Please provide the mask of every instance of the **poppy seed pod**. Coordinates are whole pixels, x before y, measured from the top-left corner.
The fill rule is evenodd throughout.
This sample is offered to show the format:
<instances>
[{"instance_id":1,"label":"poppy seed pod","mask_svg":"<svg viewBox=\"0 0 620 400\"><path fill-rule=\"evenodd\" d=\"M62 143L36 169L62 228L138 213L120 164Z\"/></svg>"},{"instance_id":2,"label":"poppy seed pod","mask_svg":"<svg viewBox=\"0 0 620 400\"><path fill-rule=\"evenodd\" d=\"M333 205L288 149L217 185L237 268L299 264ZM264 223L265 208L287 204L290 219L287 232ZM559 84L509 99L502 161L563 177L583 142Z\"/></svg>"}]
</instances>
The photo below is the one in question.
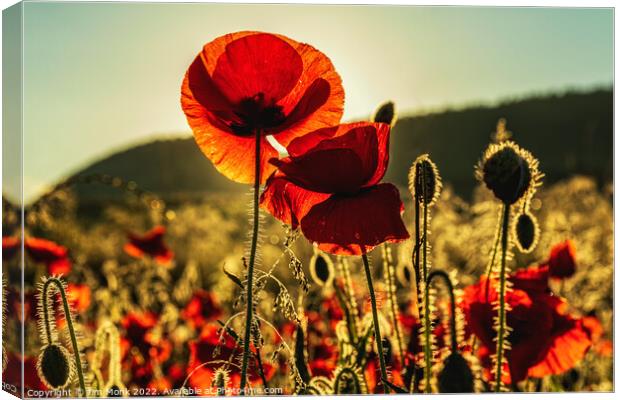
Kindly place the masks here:
<instances>
[{"instance_id":1,"label":"poppy seed pod","mask_svg":"<svg viewBox=\"0 0 620 400\"><path fill-rule=\"evenodd\" d=\"M42 349L37 362L37 372L42 382L53 389L62 389L67 386L73 377L74 373L74 367L71 361L69 353L63 346L56 344L49 344Z\"/></svg>"},{"instance_id":2,"label":"poppy seed pod","mask_svg":"<svg viewBox=\"0 0 620 400\"><path fill-rule=\"evenodd\" d=\"M539 226L536 218L528 211L524 211L518 215L514 224L514 236L516 239L516 245L520 252L525 253L530 253L536 247L540 232Z\"/></svg>"},{"instance_id":3,"label":"poppy seed pod","mask_svg":"<svg viewBox=\"0 0 620 400\"><path fill-rule=\"evenodd\" d=\"M419 204L425 204L429 206L433 205L438 198L442 187L441 178L438 169L427 154L423 154L414 161L409 173L409 189L415 201Z\"/></svg>"},{"instance_id":4,"label":"poppy seed pod","mask_svg":"<svg viewBox=\"0 0 620 400\"><path fill-rule=\"evenodd\" d=\"M311 276L314 282L318 285L322 287L328 286L332 283L334 276L334 269L333 264L330 258L325 254L319 251L317 251L311 259L310 264L310 270Z\"/></svg>"},{"instance_id":5,"label":"poppy seed pod","mask_svg":"<svg viewBox=\"0 0 620 400\"><path fill-rule=\"evenodd\" d=\"M470 393L474 392L474 376L467 362L459 352L452 352L444 361L443 367L438 376L438 387L440 393Z\"/></svg>"},{"instance_id":6,"label":"poppy seed pod","mask_svg":"<svg viewBox=\"0 0 620 400\"><path fill-rule=\"evenodd\" d=\"M527 151L512 142L506 141L498 144L491 144L485 152L482 159L477 168L476 174L478 179L483 182L494 194L499 200L508 205L512 205L522 198L527 192L532 193L537 187L542 176L538 170L538 161Z\"/></svg>"},{"instance_id":7,"label":"poppy seed pod","mask_svg":"<svg viewBox=\"0 0 620 400\"><path fill-rule=\"evenodd\" d=\"M394 103L392 101L388 101L379 106L379 107L375 112L373 118L373 122L385 123L390 125L392 127L396 124L397 117Z\"/></svg>"},{"instance_id":8,"label":"poppy seed pod","mask_svg":"<svg viewBox=\"0 0 620 400\"><path fill-rule=\"evenodd\" d=\"M410 287L412 279L413 274L412 266L406 263L400 263L396 269L396 276L398 280L403 287Z\"/></svg>"}]
</instances>

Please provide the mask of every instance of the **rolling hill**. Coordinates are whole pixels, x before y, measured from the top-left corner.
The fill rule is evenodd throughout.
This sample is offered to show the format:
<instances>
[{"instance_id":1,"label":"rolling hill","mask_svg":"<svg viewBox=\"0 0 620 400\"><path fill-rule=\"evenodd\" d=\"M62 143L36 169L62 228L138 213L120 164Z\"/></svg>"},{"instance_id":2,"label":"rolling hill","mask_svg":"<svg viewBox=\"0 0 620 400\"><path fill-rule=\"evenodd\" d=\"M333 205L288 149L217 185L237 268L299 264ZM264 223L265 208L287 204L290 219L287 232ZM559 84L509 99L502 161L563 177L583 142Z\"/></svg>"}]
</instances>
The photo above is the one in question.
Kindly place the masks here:
<instances>
[{"instance_id":1,"label":"rolling hill","mask_svg":"<svg viewBox=\"0 0 620 400\"><path fill-rule=\"evenodd\" d=\"M553 182L576 173L595 176L599 182L611 181L613 174L613 94L611 90L599 90L587 93L568 93L561 95L530 98L501 104L496 107L473 107L424 115L400 118L393 131L391 142L391 159L386 179L403 186L407 184L408 169L414 159L423 152L429 153L440 169L444 182L451 184L457 193L467 198L474 187L473 167L486 146L499 118L507 118L508 130L512 132L516 140L540 159L546 182ZM133 147L97 161L75 174L107 174L134 181L142 188L153 192L166 199L199 197L213 193L246 191L248 187L230 181L219 174L196 146L192 137L178 139L158 140ZM114 199L120 197L120 192L107 186L80 184L76 188L79 198L89 202Z\"/></svg>"}]
</instances>

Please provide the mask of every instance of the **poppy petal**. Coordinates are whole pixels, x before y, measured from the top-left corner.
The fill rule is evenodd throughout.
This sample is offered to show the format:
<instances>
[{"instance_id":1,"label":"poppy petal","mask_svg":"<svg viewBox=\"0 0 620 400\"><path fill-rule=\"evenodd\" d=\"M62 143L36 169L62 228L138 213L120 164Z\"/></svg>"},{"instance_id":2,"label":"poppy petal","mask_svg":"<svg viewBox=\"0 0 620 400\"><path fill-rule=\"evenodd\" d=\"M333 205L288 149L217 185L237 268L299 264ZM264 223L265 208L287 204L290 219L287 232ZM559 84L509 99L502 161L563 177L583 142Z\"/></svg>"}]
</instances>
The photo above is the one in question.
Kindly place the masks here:
<instances>
[{"instance_id":1,"label":"poppy petal","mask_svg":"<svg viewBox=\"0 0 620 400\"><path fill-rule=\"evenodd\" d=\"M269 123L264 134L272 134L281 145L285 146L296 137L323 127L338 124L343 112L344 93L340 79L328 57L311 46L299 43L283 36L252 32L238 32L220 37L205 45L186 73L181 90L181 104L198 145L220 173L234 181L248 184L254 182L255 158L255 139L250 133L236 134L233 127L243 125L239 115L239 99L253 89L260 90L265 104L284 115ZM278 61L265 67L249 61L246 54L243 64L255 69L250 73L239 76L234 80L224 79L233 72L247 67L233 65L233 61L239 59L242 47L255 57L264 57L266 49L270 49L269 59ZM277 151L263 138L261 142L260 180L263 184L276 167L268 164L268 160L278 156ZM250 79L251 75L272 76L278 72L277 79ZM241 92L233 95L233 87ZM277 57L274 57L273 48L277 48ZM269 103L276 98L280 100L275 104ZM250 45L259 47L249 49Z\"/></svg>"},{"instance_id":2,"label":"poppy petal","mask_svg":"<svg viewBox=\"0 0 620 400\"><path fill-rule=\"evenodd\" d=\"M397 188L391 184L381 184L361 192L355 196L334 195L311 208L307 215L301 219L301 227L304 234L309 240L318 243L320 248L333 254L352 255L358 255L367 252L377 245L386 241L394 242L407 239L409 236L401 217L403 205Z\"/></svg>"},{"instance_id":3,"label":"poppy petal","mask_svg":"<svg viewBox=\"0 0 620 400\"><path fill-rule=\"evenodd\" d=\"M299 222L308 212L313 206L327 199L331 195L309 191L300 187L278 174L274 174L267 182L266 188L261 196L260 205L276 218L287 224L291 225L294 229L299 226Z\"/></svg>"},{"instance_id":4,"label":"poppy petal","mask_svg":"<svg viewBox=\"0 0 620 400\"><path fill-rule=\"evenodd\" d=\"M560 329L561 333L554 332L549 350L544 359L529 369L528 375L534 377L543 377L549 375L554 375L562 373L574 367L585 355L592 343L587 332L584 328L580 320L576 320L566 315L559 315L555 317L554 330Z\"/></svg>"},{"instance_id":5,"label":"poppy petal","mask_svg":"<svg viewBox=\"0 0 620 400\"><path fill-rule=\"evenodd\" d=\"M380 181L384 174L387 166L387 144L389 136L389 126L385 124L358 123L354 124L341 125L337 129L331 128L323 129L294 140L289 147L290 157L280 160L271 160L289 179L298 185L309 190L326 193L353 193L364 187L374 185Z\"/></svg>"},{"instance_id":6,"label":"poppy petal","mask_svg":"<svg viewBox=\"0 0 620 400\"><path fill-rule=\"evenodd\" d=\"M286 96L295 86L303 71L303 60L294 47L276 35L258 33L237 39L226 45L224 52L218 58L216 67L213 73L213 82L230 101L236 103L246 98L250 98L260 93L264 94L266 101L274 103Z\"/></svg>"},{"instance_id":7,"label":"poppy petal","mask_svg":"<svg viewBox=\"0 0 620 400\"><path fill-rule=\"evenodd\" d=\"M552 278L559 279L568 278L574 275L576 271L576 258L575 254L576 252L574 243L570 240L565 241L557 244L551 249L548 262L550 274Z\"/></svg>"}]
</instances>

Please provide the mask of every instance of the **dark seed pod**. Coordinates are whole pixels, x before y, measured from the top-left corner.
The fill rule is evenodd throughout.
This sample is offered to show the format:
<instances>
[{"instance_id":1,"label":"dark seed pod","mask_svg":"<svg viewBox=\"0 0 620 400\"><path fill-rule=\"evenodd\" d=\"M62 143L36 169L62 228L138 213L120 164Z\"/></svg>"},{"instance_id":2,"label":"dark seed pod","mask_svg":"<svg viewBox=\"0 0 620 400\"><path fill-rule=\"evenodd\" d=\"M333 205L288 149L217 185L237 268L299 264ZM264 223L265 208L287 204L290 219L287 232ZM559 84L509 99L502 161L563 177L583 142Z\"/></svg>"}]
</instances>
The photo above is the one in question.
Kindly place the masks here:
<instances>
[{"instance_id":1,"label":"dark seed pod","mask_svg":"<svg viewBox=\"0 0 620 400\"><path fill-rule=\"evenodd\" d=\"M359 370L349 367L338 367L334 374L334 394L366 394L367 390L364 377Z\"/></svg>"},{"instance_id":2,"label":"dark seed pod","mask_svg":"<svg viewBox=\"0 0 620 400\"><path fill-rule=\"evenodd\" d=\"M525 253L530 253L536 247L539 237L540 230L536 219L529 211L525 211L517 216L514 226L514 236L516 239L516 245L520 252Z\"/></svg>"},{"instance_id":3,"label":"dark seed pod","mask_svg":"<svg viewBox=\"0 0 620 400\"><path fill-rule=\"evenodd\" d=\"M396 276L398 280L403 287L411 287L412 278L414 273L412 268L409 264L405 263L400 263L396 269Z\"/></svg>"},{"instance_id":4,"label":"dark seed pod","mask_svg":"<svg viewBox=\"0 0 620 400\"><path fill-rule=\"evenodd\" d=\"M74 367L71 361L69 353L63 346L56 344L49 344L42 349L37 362L37 372L42 382L52 389L62 389L66 387L72 379L74 374Z\"/></svg>"},{"instance_id":5,"label":"dark seed pod","mask_svg":"<svg viewBox=\"0 0 620 400\"><path fill-rule=\"evenodd\" d=\"M538 170L538 162L531 154L512 142L506 141L498 144L491 144L487 149L477 169L477 177L494 193L495 197L507 205L511 205L518 201L527 193L532 193L539 184L539 181L542 176Z\"/></svg>"},{"instance_id":6,"label":"dark seed pod","mask_svg":"<svg viewBox=\"0 0 620 400\"><path fill-rule=\"evenodd\" d=\"M427 154L423 154L414 161L409 173L409 189L415 201L419 204L425 204L430 207L438 198L441 191L442 184L438 169Z\"/></svg>"},{"instance_id":7,"label":"dark seed pod","mask_svg":"<svg viewBox=\"0 0 620 400\"><path fill-rule=\"evenodd\" d=\"M373 117L373 122L386 123L393 127L396 122L397 118L394 104L392 101L388 101L379 106L375 113Z\"/></svg>"},{"instance_id":8,"label":"dark seed pod","mask_svg":"<svg viewBox=\"0 0 620 400\"><path fill-rule=\"evenodd\" d=\"M440 393L474 393L474 376L467 362L459 352L454 352L445 359L443 367L438 376L438 387Z\"/></svg>"},{"instance_id":9,"label":"dark seed pod","mask_svg":"<svg viewBox=\"0 0 620 400\"><path fill-rule=\"evenodd\" d=\"M329 256L317 250L310 261L310 273L313 280L316 284L322 287L329 286L332 284L334 277L334 267L332 262Z\"/></svg>"},{"instance_id":10,"label":"dark seed pod","mask_svg":"<svg viewBox=\"0 0 620 400\"><path fill-rule=\"evenodd\" d=\"M126 397L127 390L124 386L117 384L112 384L107 387L104 391L105 392L107 397Z\"/></svg>"}]
</instances>

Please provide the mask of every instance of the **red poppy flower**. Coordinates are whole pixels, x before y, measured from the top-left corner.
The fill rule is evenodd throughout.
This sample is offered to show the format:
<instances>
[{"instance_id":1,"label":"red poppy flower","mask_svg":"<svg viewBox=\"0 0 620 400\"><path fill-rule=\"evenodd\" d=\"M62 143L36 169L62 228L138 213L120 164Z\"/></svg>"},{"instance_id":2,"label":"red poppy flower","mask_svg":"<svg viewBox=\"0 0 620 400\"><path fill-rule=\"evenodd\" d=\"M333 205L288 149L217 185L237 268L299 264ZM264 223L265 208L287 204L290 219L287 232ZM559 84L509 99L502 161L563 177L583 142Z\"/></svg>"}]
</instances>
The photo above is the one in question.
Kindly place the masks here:
<instances>
[{"instance_id":1,"label":"red poppy flower","mask_svg":"<svg viewBox=\"0 0 620 400\"><path fill-rule=\"evenodd\" d=\"M319 244L319 248L331 253L348 255L365 253L384 241L397 242L409 237L401 217L404 208L397 188L391 184L379 183L386 171L388 160L389 125L363 122L322 129L292 141L288 147L289 157L281 160L271 159L280 170L269 178L265 191L261 197L261 205L277 218L295 227L299 225L306 238Z\"/></svg>"},{"instance_id":2,"label":"red poppy flower","mask_svg":"<svg viewBox=\"0 0 620 400\"><path fill-rule=\"evenodd\" d=\"M189 343L190 355L187 374L191 374L188 387L199 388L206 394L212 386L214 373L217 368L227 366L226 362L235 354L240 354L241 350L237 348L236 341L228 334L223 334L223 342L220 342L220 329L213 325L205 325L199 337ZM230 381L228 388L239 387L240 379L240 374L238 370L229 370ZM257 383L261 381L258 371L258 367L252 366L248 371L248 377L251 383ZM271 378L275 372L275 368L269 363L263 360L263 368L267 381ZM210 361L216 361L205 365L202 364ZM252 357L250 362L253 363L254 358ZM218 353L216 353L216 348L219 348Z\"/></svg>"},{"instance_id":3,"label":"red poppy flower","mask_svg":"<svg viewBox=\"0 0 620 400\"><path fill-rule=\"evenodd\" d=\"M149 389L148 394L149 396L153 396L157 395L162 396L169 395L173 387L171 381L167 377L163 377L156 378L152 380L147 384L147 388Z\"/></svg>"},{"instance_id":4,"label":"red poppy flower","mask_svg":"<svg viewBox=\"0 0 620 400\"><path fill-rule=\"evenodd\" d=\"M566 278L573 276L576 271L575 246L572 241L566 239L566 241L556 244L551 250L548 262L551 277L559 279Z\"/></svg>"},{"instance_id":5,"label":"red poppy flower","mask_svg":"<svg viewBox=\"0 0 620 400\"><path fill-rule=\"evenodd\" d=\"M222 36L205 45L188 69L182 87L181 104L199 147L221 173L230 179L243 183L254 182L255 156L255 130L261 130L261 181L265 180L275 168L266 162L279 154L268 142L266 136L271 134L281 145L286 146L294 138L323 127L338 124L343 112L344 93L340 79L329 58L308 44L299 43L284 36L257 32L238 32Z\"/></svg>"},{"instance_id":6,"label":"red poppy flower","mask_svg":"<svg viewBox=\"0 0 620 400\"><path fill-rule=\"evenodd\" d=\"M89 286L85 284L77 284L69 283L67 287L67 297L69 302L75 311L79 313L83 312L87 310L91 303L91 291Z\"/></svg>"},{"instance_id":7,"label":"red poppy flower","mask_svg":"<svg viewBox=\"0 0 620 400\"><path fill-rule=\"evenodd\" d=\"M315 340L309 340L309 366L312 376L320 376L331 377L333 372L336 368L338 363L338 349L336 341L334 338L322 336L323 337L309 338Z\"/></svg>"},{"instance_id":8,"label":"red poppy flower","mask_svg":"<svg viewBox=\"0 0 620 400\"><path fill-rule=\"evenodd\" d=\"M153 258L158 262L164 264L168 263L174 256L173 252L167 247L163 240L166 229L162 226L157 226L141 236L130 233L128 236L129 242L125 244L124 249L126 253L135 258L141 258L145 256L149 256Z\"/></svg>"},{"instance_id":9,"label":"red poppy flower","mask_svg":"<svg viewBox=\"0 0 620 400\"><path fill-rule=\"evenodd\" d=\"M26 238L24 245L26 250L31 259L38 263L42 263L46 265L48 274L52 275L67 274L71 271L71 264L68 258L68 252L67 248L48 240L36 238Z\"/></svg>"},{"instance_id":10,"label":"red poppy flower","mask_svg":"<svg viewBox=\"0 0 620 400\"><path fill-rule=\"evenodd\" d=\"M11 260L17 254L20 245L20 241L18 237L12 237L2 237L2 260L5 261Z\"/></svg>"},{"instance_id":11,"label":"red poppy flower","mask_svg":"<svg viewBox=\"0 0 620 400\"><path fill-rule=\"evenodd\" d=\"M219 305L219 304L213 293L202 290L197 290L181 313L182 318L188 321L195 327L200 328L208 322L216 319L222 315L222 310Z\"/></svg>"},{"instance_id":12,"label":"red poppy flower","mask_svg":"<svg viewBox=\"0 0 620 400\"><path fill-rule=\"evenodd\" d=\"M150 346L146 340L147 333L157 324L157 316L150 312L141 312L143 313L130 312L122 319L121 324L125 330L125 334L123 338L129 346L127 347L135 346L139 348L143 354L148 354L148 350Z\"/></svg>"},{"instance_id":13,"label":"red poppy flower","mask_svg":"<svg viewBox=\"0 0 620 400\"><path fill-rule=\"evenodd\" d=\"M582 359L591 344L591 340L583 324L583 320L572 317L566 313L567 303L562 299L553 295L548 288L548 269L543 267L532 267L514 272L508 278L515 287L505 296L510 309L507 314L507 324L512 330L507 337L512 349L505 352L510 370L505 383L521 381L527 377L539 377L561 373L571 368ZM494 340L496 333L493 327L493 320L497 313L494 305L497 301L496 282L490 281L488 297L486 291L486 278L482 277L479 283L465 289L462 306L468 326L481 342L481 354L486 358L495 353L496 345Z\"/></svg>"},{"instance_id":14,"label":"red poppy flower","mask_svg":"<svg viewBox=\"0 0 620 400\"><path fill-rule=\"evenodd\" d=\"M613 351L613 345L611 341L607 339L603 339L604 334L604 330L599 320L594 316L587 316L583 318L583 323L584 327L588 333L591 340L593 344L593 350L597 352L599 355L607 357L612 355Z\"/></svg>"},{"instance_id":15,"label":"red poppy flower","mask_svg":"<svg viewBox=\"0 0 620 400\"><path fill-rule=\"evenodd\" d=\"M166 376L169 377L172 383L173 387L177 388L182 386L186 376L186 366L178 362L176 362L167 369Z\"/></svg>"},{"instance_id":16,"label":"red poppy flower","mask_svg":"<svg viewBox=\"0 0 620 400\"><path fill-rule=\"evenodd\" d=\"M331 330L334 331L338 323L345 318L344 313L336 296L335 293L328 296L326 296L322 302L321 308L327 316Z\"/></svg>"}]
</instances>

